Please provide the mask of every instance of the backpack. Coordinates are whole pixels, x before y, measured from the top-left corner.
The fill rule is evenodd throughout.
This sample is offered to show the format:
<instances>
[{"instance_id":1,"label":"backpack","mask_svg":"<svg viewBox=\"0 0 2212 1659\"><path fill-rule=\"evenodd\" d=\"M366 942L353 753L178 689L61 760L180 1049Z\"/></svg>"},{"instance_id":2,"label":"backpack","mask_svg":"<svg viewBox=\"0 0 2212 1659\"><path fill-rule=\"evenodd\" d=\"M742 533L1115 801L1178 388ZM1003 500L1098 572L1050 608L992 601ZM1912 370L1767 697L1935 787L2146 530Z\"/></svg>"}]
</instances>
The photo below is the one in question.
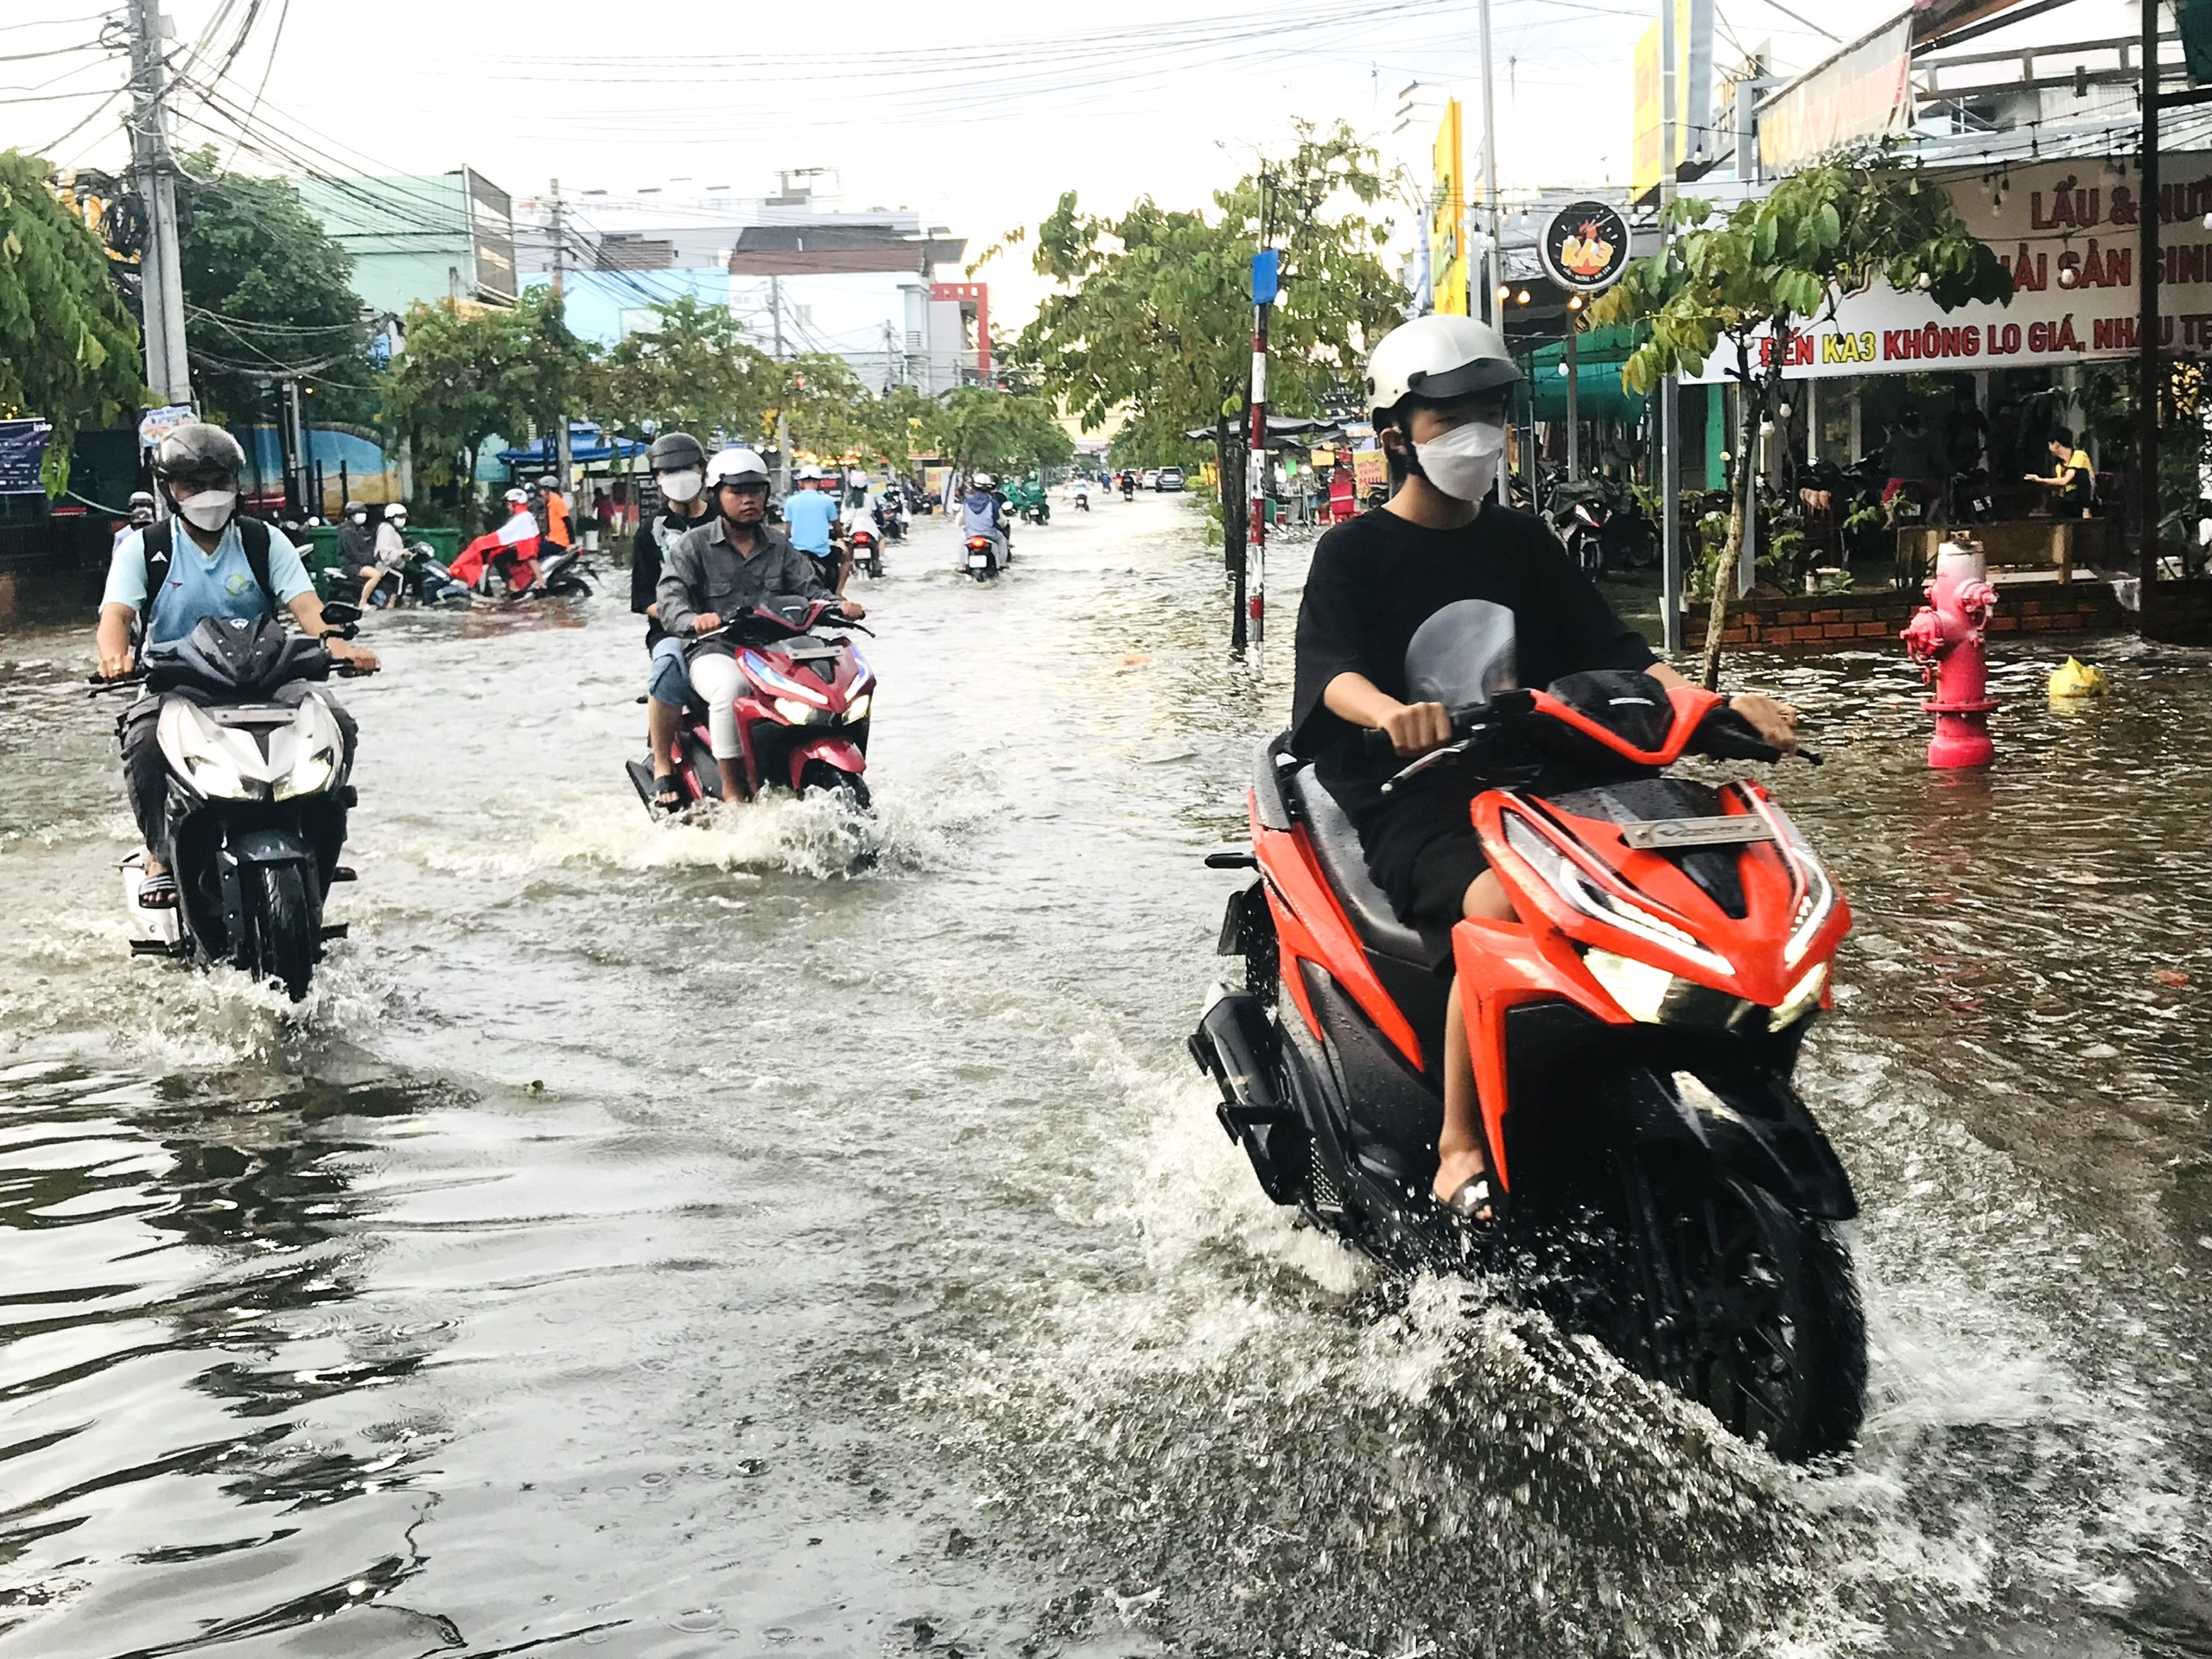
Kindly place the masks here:
<instances>
[{"instance_id":1,"label":"backpack","mask_svg":"<svg viewBox=\"0 0 2212 1659\"><path fill-rule=\"evenodd\" d=\"M143 533L142 544L146 563L146 597L138 613L137 631L142 639L147 634L154 601L163 585L172 559L176 518L171 517L149 527ZM270 528L265 522L241 517L237 519L245 557L274 615L281 609L275 593L270 568Z\"/></svg>"}]
</instances>

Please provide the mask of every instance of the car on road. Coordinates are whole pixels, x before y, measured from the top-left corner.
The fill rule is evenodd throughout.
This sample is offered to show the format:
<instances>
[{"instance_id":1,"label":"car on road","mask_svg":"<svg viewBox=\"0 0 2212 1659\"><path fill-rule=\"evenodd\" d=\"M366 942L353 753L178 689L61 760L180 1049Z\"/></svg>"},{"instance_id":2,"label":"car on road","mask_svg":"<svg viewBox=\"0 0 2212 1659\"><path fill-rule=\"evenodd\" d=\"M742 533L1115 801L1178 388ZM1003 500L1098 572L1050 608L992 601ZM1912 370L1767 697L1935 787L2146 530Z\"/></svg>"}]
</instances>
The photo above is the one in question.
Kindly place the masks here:
<instances>
[{"instance_id":1,"label":"car on road","mask_svg":"<svg viewBox=\"0 0 2212 1659\"><path fill-rule=\"evenodd\" d=\"M1159 492L1182 492L1185 487L1183 470L1176 466L1160 468L1156 475L1154 487Z\"/></svg>"},{"instance_id":2,"label":"car on road","mask_svg":"<svg viewBox=\"0 0 2212 1659\"><path fill-rule=\"evenodd\" d=\"M1138 481L1140 487L1148 490L1155 490L1157 486L1158 468L1145 468L1140 473Z\"/></svg>"}]
</instances>

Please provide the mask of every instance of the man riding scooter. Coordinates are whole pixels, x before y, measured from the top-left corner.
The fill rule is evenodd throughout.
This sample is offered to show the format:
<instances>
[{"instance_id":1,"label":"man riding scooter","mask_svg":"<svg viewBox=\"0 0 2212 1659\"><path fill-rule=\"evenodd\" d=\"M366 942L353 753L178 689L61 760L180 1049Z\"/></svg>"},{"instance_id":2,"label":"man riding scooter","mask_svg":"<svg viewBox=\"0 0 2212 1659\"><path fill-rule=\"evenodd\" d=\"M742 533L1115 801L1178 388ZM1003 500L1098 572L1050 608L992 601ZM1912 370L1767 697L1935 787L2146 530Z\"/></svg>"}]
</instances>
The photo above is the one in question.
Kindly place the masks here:
<instances>
[{"instance_id":1,"label":"man riding scooter","mask_svg":"<svg viewBox=\"0 0 2212 1659\"><path fill-rule=\"evenodd\" d=\"M766 523L769 480L766 462L751 448L734 448L720 452L706 467L706 480L716 516L678 537L667 556L656 594L660 625L685 645L688 667L657 653L650 696L680 715L688 686L707 706L709 737L726 803L745 799L747 791L734 704L744 682L732 643L716 633L727 621L751 612L772 595L831 598L810 560ZM846 599L839 608L855 621L867 614L860 602ZM657 774L665 762L656 751Z\"/></svg>"},{"instance_id":2,"label":"man riding scooter","mask_svg":"<svg viewBox=\"0 0 2212 1659\"><path fill-rule=\"evenodd\" d=\"M667 558L683 536L706 523L715 511L706 489L707 456L697 439L686 432L659 435L646 452L664 508L634 541L632 554L632 611L647 618L646 645L651 658L648 698L649 736L654 778L654 804L665 812L677 810L683 799L673 774L672 751L682 708L686 668L683 641L671 636L661 623L657 592ZM672 692L672 702L650 693L654 683Z\"/></svg>"},{"instance_id":3,"label":"man riding scooter","mask_svg":"<svg viewBox=\"0 0 2212 1659\"><path fill-rule=\"evenodd\" d=\"M183 639L206 617L263 620L286 607L304 633L321 639L331 658L367 672L379 666L373 653L344 639L326 621L320 600L296 547L265 523L240 517L235 508L246 457L235 438L213 425L186 422L163 438L155 450L154 474L176 515L124 540L113 551L96 634L99 676L112 680L132 672L141 647ZM118 723L127 795L146 849L137 902L146 909L171 909L178 904L176 886L164 862L168 778L157 734L163 697L148 696L133 703ZM349 758L356 740L355 724L333 702ZM280 700L304 693L305 686L289 686L277 694Z\"/></svg>"}]
</instances>

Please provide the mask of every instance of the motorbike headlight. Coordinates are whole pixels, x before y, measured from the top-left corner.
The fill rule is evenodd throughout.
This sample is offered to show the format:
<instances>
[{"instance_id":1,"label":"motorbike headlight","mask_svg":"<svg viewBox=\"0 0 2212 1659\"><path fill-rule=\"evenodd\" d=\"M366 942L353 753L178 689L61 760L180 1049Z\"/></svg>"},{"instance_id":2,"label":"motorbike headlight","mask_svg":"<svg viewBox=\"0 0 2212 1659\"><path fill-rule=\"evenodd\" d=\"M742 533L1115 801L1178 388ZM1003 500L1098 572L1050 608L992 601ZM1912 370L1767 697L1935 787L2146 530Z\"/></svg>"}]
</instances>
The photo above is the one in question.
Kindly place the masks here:
<instances>
[{"instance_id":1,"label":"motorbike headlight","mask_svg":"<svg viewBox=\"0 0 2212 1659\"><path fill-rule=\"evenodd\" d=\"M170 768L202 797L212 799L249 799L261 798L264 785L245 777L239 756L229 752L232 734L209 721L195 707L181 699L171 699L162 709L157 724L157 741Z\"/></svg>"},{"instance_id":2,"label":"motorbike headlight","mask_svg":"<svg viewBox=\"0 0 2212 1659\"><path fill-rule=\"evenodd\" d=\"M845 718L849 723L856 723L868 718L872 705L872 695L864 693L852 699L846 710Z\"/></svg>"},{"instance_id":3,"label":"motorbike headlight","mask_svg":"<svg viewBox=\"0 0 2212 1659\"><path fill-rule=\"evenodd\" d=\"M1669 969L1593 948L1584 956L1585 967L1626 1014L1641 1023L1660 1023L1662 1007L1675 978Z\"/></svg>"},{"instance_id":4,"label":"motorbike headlight","mask_svg":"<svg viewBox=\"0 0 2212 1659\"><path fill-rule=\"evenodd\" d=\"M773 700L773 706L778 714L790 724L802 726L812 723L821 711L809 704L792 698L779 697Z\"/></svg>"},{"instance_id":5,"label":"motorbike headlight","mask_svg":"<svg viewBox=\"0 0 2212 1659\"><path fill-rule=\"evenodd\" d=\"M1692 935L1647 910L1626 901L1604 889L1517 813L1509 812L1503 817L1506 841L1566 903L1591 918L1605 922L1720 976L1733 977L1734 967L1725 958L1699 944Z\"/></svg>"},{"instance_id":6,"label":"motorbike headlight","mask_svg":"<svg viewBox=\"0 0 2212 1659\"><path fill-rule=\"evenodd\" d=\"M273 795L279 802L320 792L330 785L338 766L344 741L334 717L319 698L310 695L298 704L288 735L292 744L290 766L275 779ZM281 753L272 743L271 760L281 760Z\"/></svg>"},{"instance_id":7,"label":"motorbike headlight","mask_svg":"<svg viewBox=\"0 0 2212 1659\"><path fill-rule=\"evenodd\" d=\"M1822 962L1808 972L1789 993L1782 1003L1772 1011L1768 1024L1770 1032L1779 1033L1795 1023L1816 1005L1826 989L1830 965Z\"/></svg>"},{"instance_id":8,"label":"motorbike headlight","mask_svg":"<svg viewBox=\"0 0 2212 1659\"><path fill-rule=\"evenodd\" d=\"M280 802L304 795L317 793L327 787L335 772L335 753L326 748L303 754L287 775L276 782L274 790L275 798Z\"/></svg>"},{"instance_id":9,"label":"motorbike headlight","mask_svg":"<svg viewBox=\"0 0 2212 1659\"><path fill-rule=\"evenodd\" d=\"M1759 803L1785 846L1789 856L1805 879L1807 892L1796 908L1784 955L1785 963L1792 966L1801 960L1836 906L1838 893L1819 855L1784 812L1770 800Z\"/></svg>"}]
</instances>

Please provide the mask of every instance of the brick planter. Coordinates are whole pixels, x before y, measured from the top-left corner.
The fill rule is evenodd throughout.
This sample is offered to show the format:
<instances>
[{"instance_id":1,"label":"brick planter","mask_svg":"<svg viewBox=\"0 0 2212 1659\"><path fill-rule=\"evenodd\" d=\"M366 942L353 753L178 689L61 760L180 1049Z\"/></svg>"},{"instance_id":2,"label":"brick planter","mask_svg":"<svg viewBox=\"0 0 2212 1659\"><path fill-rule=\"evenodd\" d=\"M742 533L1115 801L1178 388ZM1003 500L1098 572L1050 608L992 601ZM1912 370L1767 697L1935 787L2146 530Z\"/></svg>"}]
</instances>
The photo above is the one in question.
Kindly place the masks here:
<instances>
[{"instance_id":1,"label":"brick planter","mask_svg":"<svg viewBox=\"0 0 2212 1659\"><path fill-rule=\"evenodd\" d=\"M1724 645L1803 652L1897 645L1899 633L1923 601L1918 593L1885 589L1808 597L1761 593L1731 603L1725 626ZM2130 620L2106 583L2078 582L2067 585L2044 584L2000 587L1999 606L1988 629L1993 636L2016 634L2078 634L2127 628ZM1686 617L1685 641L1691 649L1703 648L1706 617L1700 604ZM2212 637L2212 582L2207 582L2202 613L2209 637Z\"/></svg>"}]
</instances>

